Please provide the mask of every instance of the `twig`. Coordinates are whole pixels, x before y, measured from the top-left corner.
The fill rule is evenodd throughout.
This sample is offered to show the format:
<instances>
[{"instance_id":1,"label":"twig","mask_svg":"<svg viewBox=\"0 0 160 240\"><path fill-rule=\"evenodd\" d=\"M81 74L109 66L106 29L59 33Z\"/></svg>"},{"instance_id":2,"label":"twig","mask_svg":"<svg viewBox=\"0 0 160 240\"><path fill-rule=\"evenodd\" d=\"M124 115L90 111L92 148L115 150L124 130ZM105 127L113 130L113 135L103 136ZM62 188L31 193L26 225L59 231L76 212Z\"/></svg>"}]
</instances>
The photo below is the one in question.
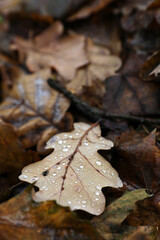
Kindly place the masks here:
<instances>
[{"instance_id":1,"label":"twig","mask_svg":"<svg viewBox=\"0 0 160 240\"><path fill-rule=\"evenodd\" d=\"M48 79L48 83L50 87L59 91L59 92L63 93L66 98L70 99L74 106L85 115L92 119L96 121L99 119L121 119L125 120L129 122L135 122L143 124L147 124L151 125L153 124L158 125L160 124L160 120L153 120L142 117L140 117L129 115L116 114L108 113L104 111L97 108L92 107L88 104L80 99L72 93L58 83L59 82L52 79Z\"/></svg>"}]
</instances>

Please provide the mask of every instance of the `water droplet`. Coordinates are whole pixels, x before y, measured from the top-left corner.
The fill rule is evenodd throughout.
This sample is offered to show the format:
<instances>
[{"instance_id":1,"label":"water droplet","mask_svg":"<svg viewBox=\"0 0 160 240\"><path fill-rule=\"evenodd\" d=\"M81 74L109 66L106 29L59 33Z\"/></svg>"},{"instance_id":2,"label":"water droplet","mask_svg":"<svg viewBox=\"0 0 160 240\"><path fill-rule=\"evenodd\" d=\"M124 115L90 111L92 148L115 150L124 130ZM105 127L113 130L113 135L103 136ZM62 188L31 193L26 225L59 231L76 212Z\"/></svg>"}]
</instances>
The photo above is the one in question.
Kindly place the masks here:
<instances>
[{"instance_id":1,"label":"water droplet","mask_svg":"<svg viewBox=\"0 0 160 240\"><path fill-rule=\"evenodd\" d=\"M53 176L56 176L56 173L53 173Z\"/></svg>"},{"instance_id":2,"label":"water droplet","mask_svg":"<svg viewBox=\"0 0 160 240\"><path fill-rule=\"evenodd\" d=\"M95 192L95 195L98 196L99 194L99 192Z\"/></svg>"},{"instance_id":3,"label":"water droplet","mask_svg":"<svg viewBox=\"0 0 160 240\"><path fill-rule=\"evenodd\" d=\"M22 175L24 179L27 179L28 177L28 175Z\"/></svg>"},{"instance_id":4,"label":"water droplet","mask_svg":"<svg viewBox=\"0 0 160 240\"><path fill-rule=\"evenodd\" d=\"M100 161L96 161L96 163L99 167L102 163Z\"/></svg>"},{"instance_id":5,"label":"water droplet","mask_svg":"<svg viewBox=\"0 0 160 240\"><path fill-rule=\"evenodd\" d=\"M79 167L82 169L84 169L84 166L82 165Z\"/></svg>"},{"instance_id":6,"label":"water droplet","mask_svg":"<svg viewBox=\"0 0 160 240\"><path fill-rule=\"evenodd\" d=\"M58 143L61 144L62 144L62 140L59 140Z\"/></svg>"},{"instance_id":7,"label":"water droplet","mask_svg":"<svg viewBox=\"0 0 160 240\"><path fill-rule=\"evenodd\" d=\"M47 170L49 168L47 166L43 169Z\"/></svg>"},{"instance_id":8,"label":"water droplet","mask_svg":"<svg viewBox=\"0 0 160 240\"><path fill-rule=\"evenodd\" d=\"M96 188L98 190L102 189L101 188L100 185L97 185Z\"/></svg>"},{"instance_id":9,"label":"water droplet","mask_svg":"<svg viewBox=\"0 0 160 240\"><path fill-rule=\"evenodd\" d=\"M67 137L67 134L64 134L64 137Z\"/></svg>"},{"instance_id":10,"label":"water droplet","mask_svg":"<svg viewBox=\"0 0 160 240\"><path fill-rule=\"evenodd\" d=\"M71 203L72 202L68 200L68 204L70 205Z\"/></svg>"},{"instance_id":11,"label":"water droplet","mask_svg":"<svg viewBox=\"0 0 160 240\"><path fill-rule=\"evenodd\" d=\"M72 145L67 145L68 148L72 147L70 146Z\"/></svg>"},{"instance_id":12,"label":"water droplet","mask_svg":"<svg viewBox=\"0 0 160 240\"><path fill-rule=\"evenodd\" d=\"M33 177L32 180L33 182L38 180L38 177Z\"/></svg>"},{"instance_id":13,"label":"water droplet","mask_svg":"<svg viewBox=\"0 0 160 240\"><path fill-rule=\"evenodd\" d=\"M62 164L64 167L65 163L65 162L63 162Z\"/></svg>"},{"instance_id":14,"label":"water droplet","mask_svg":"<svg viewBox=\"0 0 160 240\"><path fill-rule=\"evenodd\" d=\"M64 148L63 151L66 152L68 151L68 148Z\"/></svg>"},{"instance_id":15,"label":"water droplet","mask_svg":"<svg viewBox=\"0 0 160 240\"><path fill-rule=\"evenodd\" d=\"M82 204L86 204L88 202L86 200L82 200Z\"/></svg>"},{"instance_id":16,"label":"water droplet","mask_svg":"<svg viewBox=\"0 0 160 240\"><path fill-rule=\"evenodd\" d=\"M27 171L29 170L24 170L25 173L29 172Z\"/></svg>"},{"instance_id":17,"label":"water droplet","mask_svg":"<svg viewBox=\"0 0 160 240\"><path fill-rule=\"evenodd\" d=\"M76 185L72 188L77 192L81 192L82 188L81 186L77 185Z\"/></svg>"},{"instance_id":18,"label":"water droplet","mask_svg":"<svg viewBox=\"0 0 160 240\"><path fill-rule=\"evenodd\" d=\"M76 135L79 135L79 133L76 133Z\"/></svg>"},{"instance_id":19,"label":"water droplet","mask_svg":"<svg viewBox=\"0 0 160 240\"><path fill-rule=\"evenodd\" d=\"M60 170L61 168L61 166L59 166L58 165L57 170Z\"/></svg>"},{"instance_id":20,"label":"water droplet","mask_svg":"<svg viewBox=\"0 0 160 240\"><path fill-rule=\"evenodd\" d=\"M98 199L100 198L95 198L96 201L100 200Z\"/></svg>"},{"instance_id":21,"label":"water droplet","mask_svg":"<svg viewBox=\"0 0 160 240\"><path fill-rule=\"evenodd\" d=\"M72 134L71 136L70 134L69 138L73 138Z\"/></svg>"},{"instance_id":22,"label":"water droplet","mask_svg":"<svg viewBox=\"0 0 160 240\"><path fill-rule=\"evenodd\" d=\"M114 176L114 173L112 171L111 175Z\"/></svg>"},{"instance_id":23,"label":"water droplet","mask_svg":"<svg viewBox=\"0 0 160 240\"><path fill-rule=\"evenodd\" d=\"M85 142L84 145L88 145L88 142Z\"/></svg>"},{"instance_id":24,"label":"water droplet","mask_svg":"<svg viewBox=\"0 0 160 240\"><path fill-rule=\"evenodd\" d=\"M106 170L102 170L103 173L106 173Z\"/></svg>"}]
</instances>

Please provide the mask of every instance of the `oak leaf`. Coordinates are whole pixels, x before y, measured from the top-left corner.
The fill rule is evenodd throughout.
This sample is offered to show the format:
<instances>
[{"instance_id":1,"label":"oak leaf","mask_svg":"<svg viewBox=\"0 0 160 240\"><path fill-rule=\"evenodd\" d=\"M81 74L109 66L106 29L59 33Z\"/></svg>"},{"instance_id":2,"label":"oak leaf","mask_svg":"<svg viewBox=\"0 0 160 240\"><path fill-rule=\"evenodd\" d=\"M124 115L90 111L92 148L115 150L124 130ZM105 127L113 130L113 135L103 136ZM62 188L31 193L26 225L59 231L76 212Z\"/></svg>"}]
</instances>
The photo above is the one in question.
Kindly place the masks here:
<instances>
[{"instance_id":1,"label":"oak leaf","mask_svg":"<svg viewBox=\"0 0 160 240\"><path fill-rule=\"evenodd\" d=\"M46 79L51 76L50 69L40 70L38 73L28 75L21 71L18 72L19 76L14 77L12 82L13 86L12 89L8 89L4 81L2 85L4 101L0 105L0 117L5 121L14 125L19 138L20 138L24 147L27 148L31 147L37 144L37 149L40 153L44 151L44 144L49 140L51 136L59 131L59 129L63 128L63 119L66 119L67 124L67 119L70 121L66 114L66 112L70 104L69 101L56 91L50 88L47 83Z\"/></svg>"},{"instance_id":2,"label":"oak leaf","mask_svg":"<svg viewBox=\"0 0 160 240\"><path fill-rule=\"evenodd\" d=\"M33 199L38 202L49 200L56 200L59 205L66 206L70 206L71 210L81 209L97 216L103 212L105 205L105 198L101 191L102 187L109 186L117 188L122 186L122 183L118 176L117 172L112 167L109 162L105 161L102 156L96 152L100 149L109 149L113 147L113 143L100 136L101 134L99 125L95 124L91 125L81 122L74 124L74 129L72 132L59 134L50 139L47 144L47 148L54 148L54 152L41 161L27 166L23 169L19 179L31 183L35 183L35 191L33 191Z\"/></svg>"},{"instance_id":3,"label":"oak leaf","mask_svg":"<svg viewBox=\"0 0 160 240\"><path fill-rule=\"evenodd\" d=\"M26 58L26 64L29 70L33 72L40 70L42 68L51 67L57 70L60 75L65 79L72 79L75 75L76 69L88 63L88 59L85 50L85 37L72 32L69 32L67 36L63 36L63 25L58 21L52 24L49 28L39 35L32 40L26 40L19 37L15 37L12 45L11 46L11 50L18 50L20 59L23 62Z\"/></svg>"},{"instance_id":4,"label":"oak leaf","mask_svg":"<svg viewBox=\"0 0 160 240\"><path fill-rule=\"evenodd\" d=\"M105 47L94 44L90 39L87 39L87 53L89 60L89 64L77 70L76 76L67 84L67 88L72 91L78 93L81 91L83 86L91 86L94 81L99 80L103 81L108 77L115 75L115 73L121 66L121 59L115 55L111 55L110 50Z\"/></svg>"}]
</instances>

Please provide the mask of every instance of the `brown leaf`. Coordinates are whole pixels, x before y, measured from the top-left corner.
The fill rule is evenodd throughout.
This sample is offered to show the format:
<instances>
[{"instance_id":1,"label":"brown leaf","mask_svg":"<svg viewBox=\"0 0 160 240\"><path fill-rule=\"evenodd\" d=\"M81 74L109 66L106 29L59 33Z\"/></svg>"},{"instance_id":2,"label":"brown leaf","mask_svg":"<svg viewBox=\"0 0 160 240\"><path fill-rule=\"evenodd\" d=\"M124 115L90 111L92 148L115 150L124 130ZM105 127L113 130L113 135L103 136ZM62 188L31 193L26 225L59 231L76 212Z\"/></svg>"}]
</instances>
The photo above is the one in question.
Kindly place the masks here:
<instances>
[{"instance_id":1,"label":"brown leaf","mask_svg":"<svg viewBox=\"0 0 160 240\"><path fill-rule=\"evenodd\" d=\"M155 52L144 64L140 72L140 77L144 80L149 81L147 80L159 79L160 77L160 50L156 52Z\"/></svg>"},{"instance_id":2,"label":"brown leaf","mask_svg":"<svg viewBox=\"0 0 160 240\"><path fill-rule=\"evenodd\" d=\"M69 18L68 20L73 21L78 19L85 18L89 16L94 13L98 12L99 11L111 3L114 0L94 0L90 1L83 7L75 13L70 17Z\"/></svg>"},{"instance_id":3,"label":"brown leaf","mask_svg":"<svg viewBox=\"0 0 160 240\"><path fill-rule=\"evenodd\" d=\"M95 45L89 38L87 41L87 53L89 60L89 64L81 69L77 70L76 76L68 83L66 87L73 92L80 93L82 89L83 86L91 86L93 81L99 80L104 81L107 77L115 75L115 73L121 66L121 60L118 56L111 55L109 49L105 48L106 47Z\"/></svg>"},{"instance_id":4,"label":"brown leaf","mask_svg":"<svg viewBox=\"0 0 160 240\"><path fill-rule=\"evenodd\" d=\"M64 239L82 239L91 240L89 239L97 240L101 240L102 238L90 224L86 221L78 219L74 213L70 212L68 208L63 208L50 201L43 203L36 203L32 201L30 192L31 188L28 188L20 194L6 202L0 205L0 239L5 240L11 240L9 239L18 240L26 239L41 240L53 240L53 237L55 240Z\"/></svg>"},{"instance_id":5,"label":"brown leaf","mask_svg":"<svg viewBox=\"0 0 160 240\"><path fill-rule=\"evenodd\" d=\"M39 157L37 153L32 151L25 151L22 146L20 142L12 125L8 124L4 122L0 119L0 166L1 166L0 170L0 174L5 173L9 173L12 175L16 175L20 173L21 168L25 166L27 164L37 161L39 161Z\"/></svg>"},{"instance_id":6,"label":"brown leaf","mask_svg":"<svg viewBox=\"0 0 160 240\"><path fill-rule=\"evenodd\" d=\"M134 132L128 132L121 134L119 138L115 141L116 151L118 155L118 162L116 163L117 167L116 168L120 175L122 179L136 186L141 187L145 187L149 189L153 189L154 191L158 191L160 178L159 174L160 170L160 152L159 148L155 145L156 143L156 130L154 130L146 137L139 133ZM117 160L117 154L116 157Z\"/></svg>"},{"instance_id":7,"label":"brown leaf","mask_svg":"<svg viewBox=\"0 0 160 240\"><path fill-rule=\"evenodd\" d=\"M14 42L11 46L11 50L19 50L19 58L22 63L26 56L26 64L29 70L34 72L39 70L42 68L51 67L57 70L61 76L65 79L72 79L75 75L76 69L88 63L87 57L85 53L85 37L72 32L69 32L67 36L63 36L63 25L59 21L55 21L49 28L39 35L32 40L26 40L19 37L14 37Z\"/></svg>"},{"instance_id":8,"label":"brown leaf","mask_svg":"<svg viewBox=\"0 0 160 240\"><path fill-rule=\"evenodd\" d=\"M104 97L103 106L104 110L114 113L123 114L143 115L150 114L154 114L156 115L160 113L159 100L160 100L159 95L159 84L155 82L154 83L142 81L138 76L139 71L144 62L144 55L131 54L128 58L122 70L120 75L106 79L106 92Z\"/></svg>"},{"instance_id":9,"label":"brown leaf","mask_svg":"<svg viewBox=\"0 0 160 240\"><path fill-rule=\"evenodd\" d=\"M12 90L7 88L5 84L3 87L4 91L5 99L0 106L0 117L6 121L14 125L16 129L18 135L21 140L24 147L27 148L31 147L37 144L37 148L39 152L43 152L45 143L50 137L57 133L59 128L63 127L63 120L65 116L66 120L66 124L73 121L67 117L66 112L69 106L69 101L56 91L51 89L47 84L46 79L51 76L50 69L45 69L47 70L42 70L37 73L29 75L23 73L19 71L19 77L15 77Z\"/></svg>"},{"instance_id":10,"label":"brown leaf","mask_svg":"<svg viewBox=\"0 0 160 240\"><path fill-rule=\"evenodd\" d=\"M122 186L122 182L119 178L117 173L108 162L103 159L97 152L98 149L110 149L113 145L112 141L107 140L100 136L101 133L100 128L97 124L91 125L83 123L74 123L75 130L71 132L59 134L50 139L46 146L49 148L54 148L54 152L52 153L43 160L35 164L25 167L22 171L22 173L19 178L30 183L34 183L38 191L33 191L33 199L38 202L49 200L55 200L63 206L70 206L71 210L81 209L93 214L98 215L103 212L105 205L105 198L101 191L102 188L106 186L111 186L117 188Z\"/></svg>"}]
</instances>

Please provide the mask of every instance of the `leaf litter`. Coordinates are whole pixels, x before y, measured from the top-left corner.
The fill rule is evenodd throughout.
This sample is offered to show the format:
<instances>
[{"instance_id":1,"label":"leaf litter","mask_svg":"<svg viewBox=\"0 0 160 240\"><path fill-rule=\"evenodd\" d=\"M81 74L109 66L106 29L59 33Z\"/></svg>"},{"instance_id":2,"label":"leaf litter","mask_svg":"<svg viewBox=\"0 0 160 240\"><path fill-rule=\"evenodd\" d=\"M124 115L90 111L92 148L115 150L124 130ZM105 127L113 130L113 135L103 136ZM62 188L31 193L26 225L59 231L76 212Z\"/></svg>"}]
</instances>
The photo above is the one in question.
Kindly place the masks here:
<instances>
[{"instance_id":1,"label":"leaf litter","mask_svg":"<svg viewBox=\"0 0 160 240\"><path fill-rule=\"evenodd\" d=\"M159 240L159 216L160 212L159 181L159 150L158 129L158 124L140 124L112 118L101 121L102 137L116 142L113 147L107 150L101 150L99 155L99 148L94 149L95 156L105 156L97 166L93 157L92 159L98 170L102 170L103 164L114 167L123 182L123 187L112 188L104 181L100 189L93 189L100 192L95 198L102 197L101 215L96 211L94 217L83 211L70 212L69 207L74 205L66 203L67 208L59 205L52 200L44 201L40 203L33 201L31 197L42 199L48 190L41 189L49 175L44 166L39 173L38 181L33 182L34 188L31 195L31 186L21 193L25 185L11 186L18 181L19 170L32 162L36 162L37 166L53 157L57 151L53 144L57 145L56 136L73 133L73 121L86 123L89 119L80 114L73 105L62 95L47 86L47 78L57 78L62 86L67 88L90 104L111 113L131 115L155 120L159 118L159 61L155 53L159 53L160 43L159 39L160 7L159 1L154 0L140 1L131 1L127 0L122 2L93 0L89 2L80 0L73 4L69 0L64 7L63 1L11 1L0 2L0 65L0 98L1 134L0 153L1 170L0 179L1 190L11 187L10 195L6 198L0 193L1 202L0 207L0 238L6 240L11 239L20 240L25 238L40 239L100 239L115 240L152 239ZM52 169L60 177L61 185L66 167L59 165ZM77 180L78 186L73 189L75 183L69 186L69 193L74 192L78 195L79 185ZM83 165L78 162L75 171L85 173ZM96 182L95 171L93 175L79 175L85 177L84 184L94 175L93 180ZM81 211L84 210L88 203L81 202ZM39 162L38 153L43 154L45 158ZM152 195L147 195L143 188L148 188ZM46 142L51 138L48 144L48 149L44 149ZM70 149L61 153L66 156ZM75 164L73 159L68 168ZM41 80L35 84L40 76ZM126 201L120 201L126 197ZM77 202L82 200L78 197ZM133 206L128 208L129 203ZM15 153L13 158L11 152ZM67 169L67 174L71 173Z\"/></svg>"}]
</instances>

